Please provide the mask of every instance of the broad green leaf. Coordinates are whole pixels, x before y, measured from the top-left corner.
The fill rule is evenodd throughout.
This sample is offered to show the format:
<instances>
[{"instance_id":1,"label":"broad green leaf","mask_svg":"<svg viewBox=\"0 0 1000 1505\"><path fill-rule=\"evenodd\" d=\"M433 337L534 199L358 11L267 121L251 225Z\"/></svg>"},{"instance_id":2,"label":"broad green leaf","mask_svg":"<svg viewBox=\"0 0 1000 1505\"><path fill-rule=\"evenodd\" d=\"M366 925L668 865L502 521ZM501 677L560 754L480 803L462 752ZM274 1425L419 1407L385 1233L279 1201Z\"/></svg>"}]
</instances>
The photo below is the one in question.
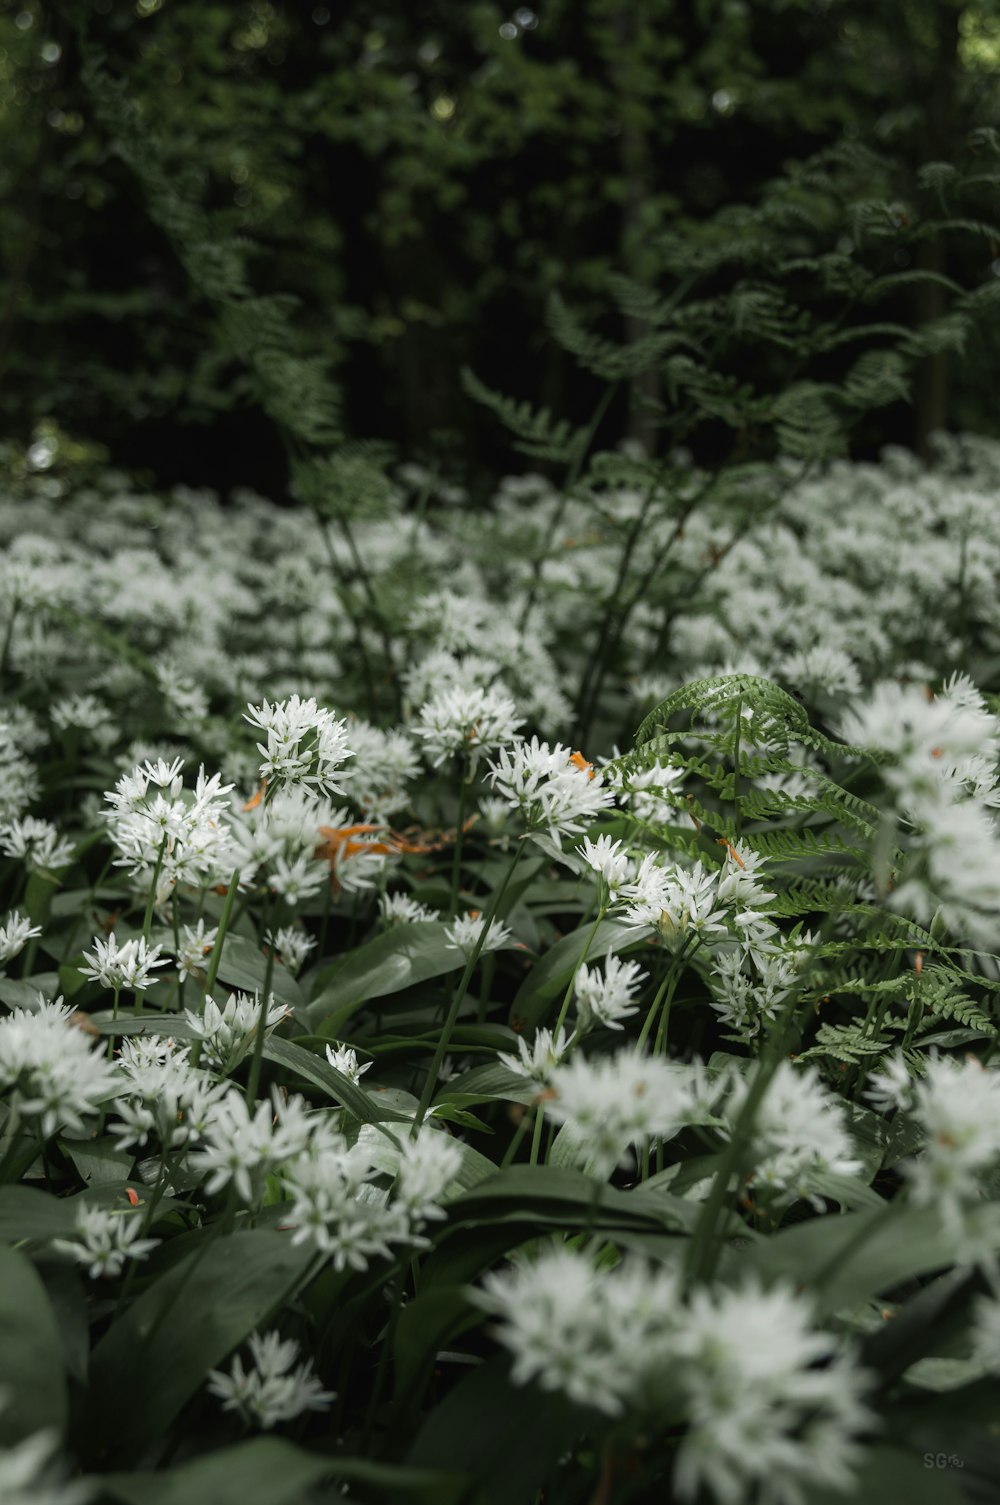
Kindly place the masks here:
<instances>
[{"instance_id":1,"label":"broad green leaf","mask_svg":"<svg viewBox=\"0 0 1000 1505\"><path fill-rule=\"evenodd\" d=\"M581 1427L577 1414L562 1396L511 1383L505 1360L495 1359L467 1374L429 1415L406 1460L420 1467L458 1469L469 1479L468 1492L461 1497L469 1505L512 1505L535 1500L558 1461L572 1444Z\"/></svg>"},{"instance_id":2,"label":"broad green leaf","mask_svg":"<svg viewBox=\"0 0 1000 1505\"><path fill-rule=\"evenodd\" d=\"M19 1440L46 1426L61 1434L65 1428L68 1404L64 1351L57 1321L42 1279L26 1256L10 1247L0 1247L0 1391L6 1398L0 1413L0 1441L8 1444Z\"/></svg>"},{"instance_id":3,"label":"broad green leaf","mask_svg":"<svg viewBox=\"0 0 1000 1505\"><path fill-rule=\"evenodd\" d=\"M448 1473L310 1452L280 1437L257 1437L158 1473L106 1474L99 1480L103 1491L124 1505L298 1505L307 1491L325 1479L356 1480L385 1490L387 1498L417 1502L421 1505L450 1505L458 1499L458 1480Z\"/></svg>"},{"instance_id":4,"label":"broad green leaf","mask_svg":"<svg viewBox=\"0 0 1000 1505\"><path fill-rule=\"evenodd\" d=\"M33 1009L37 1004L39 992L49 1001L59 992L59 973L48 972L37 974L27 979L0 978L0 1001L8 1007Z\"/></svg>"},{"instance_id":5,"label":"broad green leaf","mask_svg":"<svg viewBox=\"0 0 1000 1505\"><path fill-rule=\"evenodd\" d=\"M412 1114L405 1113L388 1104L380 1105L377 1092L367 1092L329 1064L326 1060L294 1043L272 1035L264 1042L263 1053L265 1057L324 1090L329 1096L362 1122L411 1122Z\"/></svg>"},{"instance_id":6,"label":"broad green leaf","mask_svg":"<svg viewBox=\"0 0 1000 1505\"><path fill-rule=\"evenodd\" d=\"M246 937L230 934L225 939L218 971L220 981L252 995L258 991L262 996L267 976L267 960L256 945ZM284 1004L305 1019L306 1000L297 982L282 964L274 961L269 988L277 1002Z\"/></svg>"},{"instance_id":7,"label":"broad green leaf","mask_svg":"<svg viewBox=\"0 0 1000 1505\"><path fill-rule=\"evenodd\" d=\"M436 920L392 928L357 949L337 971L329 986L309 1004L308 1015L313 1029L328 1019L331 1028L339 1030L364 1002L397 993L420 982L463 969L465 962L464 954L445 939L446 925Z\"/></svg>"},{"instance_id":8,"label":"broad green leaf","mask_svg":"<svg viewBox=\"0 0 1000 1505\"><path fill-rule=\"evenodd\" d=\"M0 1188L0 1242L11 1243L65 1236L73 1229L77 1205L75 1199L57 1198L39 1189L21 1185L8 1185Z\"/></svg>"},{"instance_id":9,"label":"broad green leaf","mask_svg":"<svg viewBox=\"0 0 1000 1505\"><path fill-rule=\"evenodd\" d=\"M495 1100L510 1101L528 1105L535 1101L540 1090L538 1084L514 1072L499 1062L492 1062L465 1072L451 1080L438 1094L436 1101L462 1107Z\"/></svg>"},{"instance_id":10,"label":"broad green leaf","mask_svg":"<svg viewBox=\"0 0 1000 1505\"><path fill-rule=\"evenodd\" d=\"M422 1291L402 1308L396 1328L393 1356L396 1396L404 1396L423 1378L427 1376L438 1352L448 1341L483 1320L483 1315L469 1300L467 1288L459 1285L436 1285Z\"/></svg>"},{"instance_id":11,"label":"broad green leaf","mask_svg":"<svg viewBox=\"0 0 1000 1505\"><path fill-rule=\"evenodd\" d=\"M594 929L592 924L585 925L558 941L535 966L520 987L511 1009L511 1021L516 1027L537 1026L543 1019L549 1007L563 994L580 961L604 956L607 951L624 952L644 943L650 932L649 927L637 927L618 920L605 919ZM592 930L594 935L587 945Z\"/></svg>"},{"instance_id":12,"label":"broad green leaf","mask_svg":"<svg viewBox=\"0 0 1000 1505\"><path fill-rule=\"evenodd\" d=\"M310 1244L293 1245L288 1235L263 1229L237 1232L202 1244L149 1287L98 1343L92 1359L91 1426L95 1435L114 1445L116 1454L137 1456L168 1428L186 1401L203 1382L209 1369L218 1365L259 1326L267 1320L305 1272L314 1252Z\"/></svg>"},{"instance_id":13,"label":"broad green leaf","mask_svg":"<svg viewBox=\"0 0 1000 1505\"><path fill-rule=\"evenodd\" d=\"M76 1141L60 1140L61 1149L73 1163L81 1177L87 1184L94 1187L124 1185L130 1178L134 1161L133 1153L121 1149L114 1138L106 1137L100 1140Z\"/></svg>"},{"instance_id":14,"label":"broad green leaf","mask_svg":"<svg viewBox=\"0 0 1000 1505\"><path fill-rule=\"evenodd\" d=\"M788 1278L810 1295L820 1317L854 1307L914 1278L952 1267L956 1258L955 1241L934 1209L885 1206L883 1210L848 1212L836 1217L824 1216L780 1231L759 1243L748 1253L749 1262L767 1278ZM1000 1205L992 1204L969 1214L985 1247L1000 1250Z\"/></svg>"}]
</instances>

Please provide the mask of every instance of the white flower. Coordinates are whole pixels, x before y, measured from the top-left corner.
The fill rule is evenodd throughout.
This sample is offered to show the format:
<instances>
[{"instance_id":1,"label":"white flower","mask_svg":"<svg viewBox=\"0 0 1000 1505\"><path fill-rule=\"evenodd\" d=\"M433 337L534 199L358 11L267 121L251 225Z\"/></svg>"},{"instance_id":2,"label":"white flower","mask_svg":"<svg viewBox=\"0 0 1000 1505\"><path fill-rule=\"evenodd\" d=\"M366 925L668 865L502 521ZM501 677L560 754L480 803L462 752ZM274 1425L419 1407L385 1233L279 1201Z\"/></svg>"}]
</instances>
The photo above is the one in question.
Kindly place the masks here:
<instances>
[{"instance_id":1,"label":"white flower","mask_svg":"<svg viewBox=\"0 0 1000 1505\"><path fill-rule=\"evenodd\" d=\"M600 875L612 896L616 895L631 876L632 864L621 840L616 840L607 835L600 835L595 843L585 837L579 849L587 865Z\"/></svg>"},{"instance_id":2,"label":"white flower","mask_svg":"<svg viewBox=\"0 0 1000 1505\"><path fill-rule=\"evenodd\" d=\"M823 1205L811 1187L811 1177L820 1172L852 1177L862 1170L848 1131L844 1105L822 1082L814 1067L794 1067L788 1060L780 1063L755 1114L752 1130L754 1164L753 1185L756 1193L771 1192L781 1204L803 1197ZM721 1115L730 1127L736 1127L753 1077L733 1073Z\"/></svg>"},{"instance_id":3,"label":"white flower","mask_svg":"<svg viewBox=\"0 0 1000 1505\"><path fill-rule=\"evenodd\" d=\"M919 1205L938 1207L947 1225L960 1235L964 1227L966 1212L978 1197L982 1177L1000 1162L1000 1074L971 1056L960 1062L934 1053L928 1057L925 1076L913 1085L913 1115L928 1135L925 1148L905 1165L912 1199Z\"/></svg>"},{"instance_id":4,"label":"white flower","mask_svg":"<svg viewBox=\"0 0 1000 1505\"><path fill-rule=\"evenodd\" d=\"M170 763L146 761L118 780L114 790L104 794L110 808L106 815L111 840L119 855L115 864L126 867L141 888L148 888L158 867L156 902L164 905L177 883L203 884L229 877L235 857L232 835L226 818L230 810L225 797L233 786L222 785L219 773L207 778L201 767L193 790L184 789L182 777L183 759L177 758Z\"/></svg>"},{"instance_id":5,"label":"white flower","mask_svg":"<svg viewBox=\"0 0 1000 1505\"><path fill-rule=\"evenodd\" d=\"M293 926L286 926L267 936L268 944L280 957L283 964L293 976L297 975L309 954L316 948L317 941Z\"/></svg>"},{"instance_id":6,"label":"white flower","mask_svg":"<svg viewBox=\"0 0 1000 1505\"><path fill-rule=\"evenodd\" d=\"M361 1065L354 1049L340 1045L333 1046L326 1045L326 1056L330 1065L347 1077L355 1084L359 1083L361 1075L369 1069L373 1063L369 1061Z\"/></svg>"},{"instance_id":7,"label":"white flower","mask_svg":"<svg viewBox=\"0 0 1000 1505\"><path fill-rule=\"evenodd\" d=\"M463 951L467 958L471 956L480 942L485 927L485 917L476 912L471 911L464 916L456 918L445 930L445 939L453 946ZM511 940L511 933L499 920L495 919L490 922L489 930L482 942L481 953L503 949Z\"/></svg>"},{"instance_id":8,"label":"white flower","mask_svg":"<svg viewBox=\"0 0 1000 1505\"><path fill-rule=\"evenodd\" d=\"M287 1220L293 1226L292 1243L311 1241L319 1251L331 1259L336 1270L365 1270L373 1257L388 1257L393 1243L411 1241L410 1220L402 1202L391 1201L369 1183L377 1173L370 1146L361 1136L352 1146L324 1120L323 1129L315 1131L311 1143L282 1169L293 1203Z\"/></svg>"},{"instance_id":9,"label":"white flower","mask_svg":"<svg viewBox=\"0 0 1000 1505\"><path fill-rule=\"evenodd\" d=\"M48 821L29 816L21 819L13 819L0 827L0 850L7 856L23 860L30 870L52 870L63 867L72 860L74 852L73 842L60 840L57 829Z\"/></svg>"},{"instance_id":10,"label":"white flower","mask_svg":"<svg viewBox=\"0 0 1000 1505\"><path fill-rule=\"evenodd\" d=\"M421 764L410 737L402 730L383 730L361 720L351 720L348 731L354 759L345 775L349 780L347 788L352 803L360 808L371 820L382 821L406 808L409 801L408 785L420 774Z\"/></svg>"},{"instance_id":11,"label":"white flower","mask_svg":"<svg viewBox=\"0 0 1000 1505\"><path fill-rule=\"evenodd\" d=\"M119 945L113 932L105 942L95 936L93 953L83 953L88 966L77 969L86 977L116 991L126 988L142 993L162 979L150 976L151 970L168 964L168 957L161 958L161 946L148 947L143 936Z\"/></svg>"},{"instance_id":12,"label":"white flower","mask_svg":"<svg viewBox=\"0 0 1000 1505\"><path fill-rule=\"evenodd\" d=\"M512 699L501 688L447 687L440 690L421 707L413 731L421 740L432 763L437 767L448 757L464 752L476 758L484 751L501 747L512 741L523 722Z\"/></svg>"},{"instance_id":13,"label":"white flower","mask_svg":"<svg viewBox=\"0 0 1000 1505\"><path fill-rule=\"evenodd\" d=\"M241 1356L235 1357L228 1373L217 1370L208 1371L207 1385L209 1392L223 1401L223 1409L237 1411L247 1423L268 1430L305 1412L326 1410L335 1398L335 1392L324 1390L308 1359L295 1366L299 1353L298 1344L292 1340L282 1341L275 1331L261 1336L254 1333L249 1340L253 1366L245 1370Z\"/></svg>"},{"instance_id":14,"label":"white flower","mask_svg":"<svg viewBox=\"0 0 1000 1505\"><path fill-rule=\"evenodd\" d=\"M304 785L322 794L344 793L343 785L337 781L342 765L353 754L348 744L346 723L335 719L331 712L318 707L315 699L302 700L297 694L284 701L271 704L265 700L261 706L248 705L244 719L266 734L266 743L256 744L261 755L260 777L268 782L268 790L291 786Z\"/></svg>"},{"instance_id":15,"label":"white flower","mask_svg":"<svg viewBox=\"0 0 1000 1505\"><path fill-rule=\"evenodd\" d=\"M416 1136L403 1140L394 1195L406 1210L408 1217L416 1223L446 1216L438 1204L461 1170L463 1155L458 1144L445 1133L425 1125L421 1126Z\"/></svg>"},{"instance_id":16,"label":"white flower","mask_svg":"<svg viewBox=\"0 0 1000 1505\"><path fill-rule=\"evenodd\" d=\"M546 1028L538 1028L530 1047L522 1036L517 1039L518 1055L502 1052L498 1052L498 1058L512 1073L547 1084L553 1071L565 1055L570 1043L564 1028L560 1027L555 1036Z\"/></svg>"},{"instance_id":17,"label":"white flower","mask_svg":"<svg viewBox=\"0 0 1000 1505\"><path fill-rule=\"evenodd\" d=\"M604 785L602 775L578 753L573 753L561 744L550 746L533 737L530 743L521 738L510 747L501 747L497 761L490 764L490 781L512 810L519 810L529 831L543 831L558 848L563 835L582 834L598 814L614 803L614 791Z\"/></svg>"},{"instance_id":18,"label":"white flower","mask_svg":"<svg viewBox=\"0 0 1000 1505\"><path fill-rule=\"evenodd\" d=\"M302 855L290 862L283 854L275 859L268 881L271 890L280 895L291 908L295 908L321 888L326 880L325 869L310 856Z\"/></svg>"},{"instance_id":19,"label":"white flower","mask_svg":"<svg viewBox=\"0 0 1000 1505\"><path fill-rule=\"evenodd\" d=\"M973 1341L971 1358L993 1375L1000 1375L1000 1298L995 1293L988 1296L979 1296L973 1307Z\"/></svg>"},{"instance_id":20,"label":"white flower","mask_svg":"<svg viewBox=\"0 0 1000 1505\"><path fill-rule=\"evenodd\" d=\"M94 1113L113 1094L115 1078L113 1067L106 1060L101 1041L96 1046L89 1034L69 1022L75 1011L59 998L50 1003L39 994L38 1006L33 1012L19 1007L0 1021L0 1092L13 1090L12 1111L20 1117L37 1120L41 1132L46 1138L63 1128L84 1132L86 1116Z\"/></svg>"},{"instance_id":21,"label":"white flower","mask_svg":"<svg viewBox=\"0 0 1000 1505\"><path fill-rule=\"evenodd\" d=\"M384 923L388 926L437 920L438 916L436 912L404 893L381 894L378 903L380 915Z\"/></svg>"},{"instance_id":22,"label":"white flower","mask_svg":"<svg viewBox=\"0 0 1000 1505\"><path fill-rule=\"evenodd\" d=\"M140 1237L142 1217L130 1209L117 1209L94 1206L80 1206L77 1211L73 1239L53 1239L53 1248L70 1255L80 1263L87 1266L89 1278L114 1277L121 1273L126 1260L144 1260L161 1240Z\"/></svg>"},{"instance_id":23,"label":"white flower","mask_svg":"<svg viewBox=\"0 0 1000 1505\"><path fill-rule=\"evenodd\" d=\"M593 1166L596 1174L607 1177L625 1158L629 1146L642 1146L650 1139L664 1140L676 1134L690 1116L693 1106L687 1070L662 1058L643 1056L627 1048L612 1056L587 1059L578 1054L556 1066L550 1078L551 1098L545 1101L545 1111L568 1126L570 1137L577 1143L580 1157Z\"/></svg>"},{"instance_id":24,"label":"white flower","mask_svg":"<svg viewBox=\"0 0 1000 1505\"><path fill-rule=\"evenodd\" d=\"M211 995L205 994L203 1012L199 1014L187 1009L184 1016L195 1038L202 1042L201 1059L222 1076L227 1076L240 1064L254 1044L263 1008L258 992L253 997L241 992L230 996L222 1009ZM264 1031L269 1032L289 1013L283 1005L276 1003L272 992L268 999Z\"/></svg>"},{"instance_id":25,"label":"white flower","mask_svg":"<svg viewBox=\"0 0 1000 1505\"><path fill-rule=\"evenodd\" d=\"M719 901L719 873L706 869L699 860L690 870L673 863L662 867L655 854L648 854L642 861L633 879L623 885L620 892L625 904L624 917L630 924L654 926L668 945L674 949L693 932L706 940L725 932L729 909Z\"/></svg>"},{"instance_id":26,"label":"white flower","mask_svg":"<svg viewBox=\"0 0 1000 1505\"><path fill-rule=\"evenodd\" d=\"M199 1175L207 1177L205 1190L211 1196L232 1183L242 1203L251 1207L261 1195L267 1175L281 1170L290 1158L302 1152L309 1142L310 1130L305 1104L297 1097L285 1101L264 1099L254 1104L252 1115L241 1090L232 1089L212 1106L202 1145L191 1155L190 1164Z\"/></svg>"},{"instance_id":27,"label":"white flower","mask_svg":"<svg viewBox=\"0 0 1000 1505\"><path fill-rule=\"evenodd\" d=\"M16 911L10 911L0 929L0 968L20 954L24 947L30 939L42 935L41 927L33 925L29 918Z\"/></svg>"},{"instance_id":28,"label":"white flower","mask_svg":"<svg viewBox=\"0 0 1000 1505\"><path fill-rule=\"evenodd\" d=\"M871 1073L868 1078L870 1085L864 1093L876 1111L886 1113L901 1109L908 1109L912 1104L914 1080L903 1055L901 1051L883 1061L881 1071Z\"/></svg>"},{"instance_id":29,"label":"white flower","mask_svg":"<svg viewBox=\"0 0 1000 1505\"><path fill-rule=\"evenodd\" d=\"M214 947L218 932L218 927L207 927L204 919L200 917L195 926L185 924L181 928L180 944L175 953L179 972L184 978L194 977L204 971L206 960Z\"/></svg>"},{"instance_id":30,"label":"white flower","mask_svg":"<svg viewBox=\"0 0 1000 1505\"><path fill-rule=\"evenodd\" d=\"M863 1400L868 1378L830 1335L811 1329L811 1311L805 1299L781 1286L766 1290L751 1278L736 1290L714 1292L698 1287L678 1316L672 1343L677 1380L684 1395L690 1425L678 1455L674 1484L681 1499L693 1499L704 1488L722 1505L742 1505L761 1486L776 1505L798 1505L813 1484L850 1490L860 1455L857 1434L869 1428L873 1419Z\"/></svg>"},{"instance_id":31,"label":"white flower","mask_svg":"<svg viewBox=\"0 0 1000 1505\"><path fill-rule=\"evenodd\" d=\"M217 1102L230 1090L228 1083L215 1081L206 1073L190 1065L190 1047L179 1047L170 1036L139 1035L122 1040L117 1061L120 1078L114 1110L116 1118L108 1127L123 1148L144 1146L154 1134L163 1152L196 1144L206 1131Z\"/></svg>"},{"instance_id":32,"label":"white flower","mask_svg":"<svg viewBox=\"0 0 1000 1505\"><path fill-rule=\"evenodd\" d=\"M510 1270L489 1273L471 1297L480 1306L503 1319L496 1336L513 1354L512 1378L517 1385L535 1381L545 1389L562 1391L578 1404L615 1416L621 1414L640 1388L645 1371L662 1357L664 1336L672 1326L679 1299L675 1277L667 1271L626 1263L610 1272L598 1273L584 1252L550 1246L531 1259L518 1260Z\"/></svg>"},{"instance_id":33,"label":"white flower","mask_svg":"<svg viewBox=\"0 0 1000 1505\"><path fill-rule=\"evenodd\" d=\"M634 1001L636 994L640 991L645 975L638 963L623 961L609 950L605 957L603 975L597 967L591 969L582 964L577 973L574 986L576 1000L581 1019L588 1026L594 1020L612 1029L623 1029L623 1020L637 1013L638 1006Z\"/></svg>"},{"instance_id":34,"label":"white flower","mask_svg":"<svg viewBox=\"0 0 1000 1505\"><path fill-rule=\"evenodd\" d=\"M46 1429L34 1433L12 1447L0 1447L0 1497L5 1505L83 1505L94 1497L94 1484L85 1480L75 1480L71 1483L58 1482L59 1469L55 1462L58 1451L58 1436L54 1430Z\"/></svg>"}]
</instances>

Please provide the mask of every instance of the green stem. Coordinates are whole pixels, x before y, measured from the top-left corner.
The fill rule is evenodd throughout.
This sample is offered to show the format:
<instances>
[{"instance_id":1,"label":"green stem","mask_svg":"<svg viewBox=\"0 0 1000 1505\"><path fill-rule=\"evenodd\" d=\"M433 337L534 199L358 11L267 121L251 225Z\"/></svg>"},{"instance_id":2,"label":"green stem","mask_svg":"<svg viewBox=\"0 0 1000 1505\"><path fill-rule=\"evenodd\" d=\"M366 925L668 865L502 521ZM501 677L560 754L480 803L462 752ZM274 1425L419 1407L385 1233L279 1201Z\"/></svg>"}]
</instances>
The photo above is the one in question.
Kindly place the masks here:
<instances>
[{"instance_id":1,"label":"green stem","mask_svg":"<svg viewBox=\"0 0 1000 1505\"><path fill-rule=\"evenodd\" d=\"M471 771L466 760L462 760L461 777L455 842L452 865L451 890L449 909L449 917L453 917L457 914L459 894L465 817Z\"/></svg>"},{"instance_id":2,"label":"green stem","mask_svg":"<svg viewBox=\"0 0 1000 1505\"><path fill-rule=\"evenodd\" d=\"M538 1158L544 1120L543 1106L540 1102L536 1107L529 1161L530 1165L535 1166L538 1162Z\"/></svg>"},{"instance_id":3,"label":"green stem","mask_svg":"<svg viewBox=\"0 0 1000 1505\"><path fill-rule=\"evenodd\" d=\"M684 967L689 962L700 942L700 938L696 936L693 944L689 949L687 941L678 956L671 973L653 1050L654 1056L666 1052L671 1007Z\"/></svg>"},{"instance_id":4,"label":"green stem","mask_svg":"<svg viewBox=\"0 0 1000 1505\"><path fill-rule=\"evenodd\" d=\"M251 1106L256 1100L262 1065L263 1047L267 1032L267 1018L269 1007L275 955L273 944L268 941L268 947L260 1015L257 1026L246 1091L246 1102ZM274 907L273 895L267 906L264 927L265 937L270 933Z\"/></svg>"},{"instance_id":5,"label":"green stem","mask_svg":"<svg viewBox=\"0 0 1000 1505\"><path fill-rule=\"evenodd\" d=\"M519 861L523 847L519 842L505 874L494 894L484 918L481 932L477 942L468 958L460 980L454 992L448 1012L423 1088L414 1120L412 1134L415 1136L426 1115L434 1093L440 1068L446 1053L457 1019L460 1007L492 923L496 916L506 890Z\"/></svg>"},{"instance_id":6,"label":"green stem","mask_svg":"<svg viewBox=\"0 0 1000 1505\"><path fill-rule=\"evenodd\" d=\"M565 1022L570 1002L574 993L577 977L588 956L599 926L606 913L606 906L602 904L599 908L598 912L583 949L575 965L563 998L554 1031L554 1036L558 1036L559 1031Z\"/></svg>"},{"instance_id":7,"label":"green stem","mask_svg":"<svg viewBox=\"0 0 1000 1505\"><path fill-rule=\"evenodd\" d=\"M165 832L161 840L151 882L144 915L142 937L148 946L157 886L162 869L168 836Z\"/></svg>"},{"instance_id":8,"label":"green stem","mask_svg":"<svg viewBox=\"0 0 1000 1505\"><path fill-rule=\"evenodd\" d=\"M734 767L733 782L734 825L737 840L742 835L742 820L739 790L741 749L743 696L739 696L736 705L736 717L733 756Z\"/></svg>"}]
</instances>

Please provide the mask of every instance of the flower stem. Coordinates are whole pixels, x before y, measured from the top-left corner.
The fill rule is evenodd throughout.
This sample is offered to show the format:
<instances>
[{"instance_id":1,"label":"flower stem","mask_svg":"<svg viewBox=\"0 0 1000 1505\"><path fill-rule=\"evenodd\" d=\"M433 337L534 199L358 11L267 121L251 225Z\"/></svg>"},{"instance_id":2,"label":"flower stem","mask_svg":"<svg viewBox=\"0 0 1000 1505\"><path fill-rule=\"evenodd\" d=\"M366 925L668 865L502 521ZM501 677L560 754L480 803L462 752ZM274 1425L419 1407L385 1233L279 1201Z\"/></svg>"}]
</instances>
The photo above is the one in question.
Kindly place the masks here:
<instances>
[{"instance_id":1,"label":"flower stem","mask_svg":"<svg viewBox=\"0 0 1000 1505\"><path fill-rule=\"evenodd\" d=\"M423 1088L414 1120L412 1134L416 1134L426 1115L435 1090L439 1071L448 1047L457 1019L460 1007L476 965L511 878L518 864L523 848L520 842L501 882L495 891L485 915L479 937L468 958L460 980L454 992L448 1012Z\"/></svg>"}]
</instances>

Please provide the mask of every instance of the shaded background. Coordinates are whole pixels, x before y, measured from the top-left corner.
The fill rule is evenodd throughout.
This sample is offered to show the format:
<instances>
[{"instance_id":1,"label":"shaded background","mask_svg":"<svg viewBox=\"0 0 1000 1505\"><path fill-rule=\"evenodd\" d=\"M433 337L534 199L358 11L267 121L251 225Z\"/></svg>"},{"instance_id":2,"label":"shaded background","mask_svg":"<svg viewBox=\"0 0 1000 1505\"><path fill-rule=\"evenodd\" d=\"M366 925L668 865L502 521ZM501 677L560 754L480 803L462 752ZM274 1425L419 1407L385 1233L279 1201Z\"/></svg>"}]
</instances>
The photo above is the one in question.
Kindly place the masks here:
<instances>
[{"instance_id":1,"label":"shaded background","mask_svg":"<svg viewBox=\"0 0 1000 1505\"><path fill-rule=\"evenodd\" d=\"M224 321L192 282L100 117L81 71L81 41L100 50L106 72L121 83L168 171L203 208L213 235L242 237L254 291L295 295L294 320L306 349L326 364L341 391L346 432L393 441L408 458L430 458L463 479L521 468L496 424L461 391L459 371L466 362L490 385L582 422L599 389L545 332L545 300L554 289L580 310L605 318L604 278L616 269L655 289L663 279L657 237L680 231L696 237L727 204L750 201L785 164L847 136L890 154L903 198L922 163L961 157L971 128L1000 124L1000 5L925 0L537 0L537 8L411 0L327 4L190 0L26 0L0 13L0 423L5 436L25 445L45 419L158 484L250 485L280 497L287 486L287 459L272 425L264 421ZM898 441L923 449L938 426L999 433L994 385L998 334L984 326L962 356L937 354L922 362L912 402L886 406L863 444ZM927 264L973 286L1000 273L1000 247L980 239L954 268L932 246ZM603 421L609 437L642 437L641 395L621 389ZM940 290L928 282L910 291L896 315L918 324L942 312Z\"/></svg>"}]
</instances>

